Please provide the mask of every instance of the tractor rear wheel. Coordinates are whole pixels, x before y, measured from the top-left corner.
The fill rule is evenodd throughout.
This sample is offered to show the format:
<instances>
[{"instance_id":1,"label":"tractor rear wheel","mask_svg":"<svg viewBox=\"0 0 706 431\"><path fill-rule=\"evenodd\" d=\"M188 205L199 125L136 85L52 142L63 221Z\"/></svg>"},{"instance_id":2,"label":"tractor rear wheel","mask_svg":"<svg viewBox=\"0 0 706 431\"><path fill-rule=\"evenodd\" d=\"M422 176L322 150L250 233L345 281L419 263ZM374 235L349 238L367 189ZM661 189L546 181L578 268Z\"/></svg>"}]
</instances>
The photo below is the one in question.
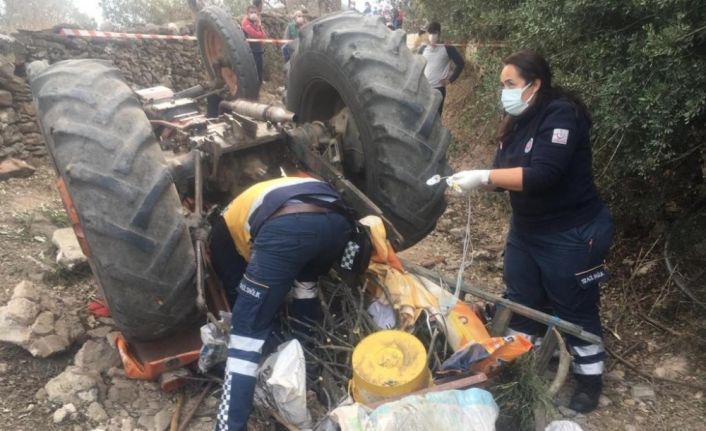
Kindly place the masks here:
<instances>
[{"instance_id":1,"label":"tractor rear wheel","mask_svg":"<svg viewBox=\"0 0 706 431\"><path fill-rule=\"evenodd\" d=\"M225 11L215 6L207 6L198 12L196 24L196 33L202 60L210 77L215 80L220 81L227 86L229 98L235 98L258 99L260 84L254 58L249 45L242 30Z\"/></svg>"},{"instance_id":2,"label":"tractor rear wheel","mask_svg":"<svg viewBox=\"0 0 706 431\"><path fill-rule=\"evenodd\" d=\"M69 213L77 216L75 228L112 316L118 327L128 339L141 340L158 339L191 324L196 316L195 261L193 246L173 180L150 124L136 96L111 62L100 60L67 60L45 67L30 65L30 83L37 107L39 123L65 192L62 197Z\"/></svg>"},{"instance_id":3,"label":"tractor rear wheel","mask_svg":"<svg viewBox=\"0 0 706 431\"><path fill-rule=\"evenodd\" d=\"M327 123L346 124L342 154L342 173L380 207L385 216L403 237L402 242L394 245L400 250L416 243L431 231L445 208L444 184L429 188L425 180L436 174L445 175L451 173L445 155L451 141L449 131L442 125L438 112L441 94L429 86L424 74L424 59L412 54L406 46L404 31L390 31L380 18L362 16L355 12L342 12L317 19L300 29L298 44L290 63L287 86L287 108L295 112L301 122L320 121Z\"/></svg>"}]
</instances>

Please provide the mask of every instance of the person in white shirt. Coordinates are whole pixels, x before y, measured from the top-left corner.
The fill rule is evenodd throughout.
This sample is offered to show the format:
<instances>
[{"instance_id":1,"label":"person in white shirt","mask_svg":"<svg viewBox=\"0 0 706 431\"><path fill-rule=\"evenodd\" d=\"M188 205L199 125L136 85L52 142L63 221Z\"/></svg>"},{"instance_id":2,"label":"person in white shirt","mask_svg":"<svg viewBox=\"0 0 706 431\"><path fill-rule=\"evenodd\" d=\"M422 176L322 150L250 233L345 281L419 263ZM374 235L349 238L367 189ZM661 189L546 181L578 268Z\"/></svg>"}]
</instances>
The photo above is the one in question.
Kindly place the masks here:
<instances>
[{"instance_id":1,"label":"person in white shirt","mask_svg":"<svg viewBox=\"0 0 706 431\"><path fill-rule=\"evenodd\" d=\"M456 48L452 46L445 45L440 42L441 26L439 22L431 22L427 28L429 43L421 46L419 53L426 59L425 75L430 85L441 93L442 99L438 109L441 116L446 93L446 86L455 81L460 75L465 65L463 58Z\"/></svg>"}]
</instances>

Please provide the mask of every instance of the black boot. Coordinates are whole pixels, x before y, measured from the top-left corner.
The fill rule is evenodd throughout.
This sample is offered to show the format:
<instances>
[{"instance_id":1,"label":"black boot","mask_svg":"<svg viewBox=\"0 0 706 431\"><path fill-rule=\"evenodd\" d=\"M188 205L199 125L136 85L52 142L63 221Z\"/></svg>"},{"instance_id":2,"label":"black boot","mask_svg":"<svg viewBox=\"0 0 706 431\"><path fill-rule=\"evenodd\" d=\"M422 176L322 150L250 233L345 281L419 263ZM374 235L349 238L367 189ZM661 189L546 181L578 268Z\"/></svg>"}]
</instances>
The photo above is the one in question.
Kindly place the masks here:
<instances>
[{"instance_id":1,"label":"black boot","mask_svg":"<svg viewBox=\"0 0 706 431\"><path fill-rule=\"evenodd\" d=\"M598 405L599 400L602 390L602 374L596 375L584 375L574 374L577 385L574 393L569 404L569 408L580 413L587 413L595 410Z\"/></svg>"}]
</instances>

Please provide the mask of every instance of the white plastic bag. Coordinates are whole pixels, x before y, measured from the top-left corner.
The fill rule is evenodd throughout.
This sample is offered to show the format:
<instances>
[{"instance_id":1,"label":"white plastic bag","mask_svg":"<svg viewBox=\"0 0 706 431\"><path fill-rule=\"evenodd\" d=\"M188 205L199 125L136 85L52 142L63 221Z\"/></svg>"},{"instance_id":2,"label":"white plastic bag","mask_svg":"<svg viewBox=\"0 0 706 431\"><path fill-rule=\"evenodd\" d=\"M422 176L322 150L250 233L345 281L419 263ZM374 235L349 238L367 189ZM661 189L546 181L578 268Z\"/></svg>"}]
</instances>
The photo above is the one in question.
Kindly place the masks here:
<instances>
[{"instance_id":1,"label":"white plastic bag","mask_svg":"<svg viewBox=\"0 0 706 431\"><path fill-rule=\"evenodd\" d=\"M572 421L566 420L558 420L550 423L545 429L545 431L582 431L582 428L576 423Z\"/></svg>"},{"instance_id":2,"label":"white plastic bag","mask_svg":"<svg viewBox=\"0 0 706 431\"><path fill-rule=\"evenodd\" d=\"M465 431L494 431L498 408L491 394L483 389L471 388L464 390L453 390L427 393L423 395L409 396L397 401L384 404L372 411L359 404L336 408L331 414L339 424L342 431L394 431L398 430L413 431L417 430L422 431L432 430L437 431L457 431L461 428Z\"/></svg>"},{"instance_id":3,"label":"white plastic bag","mask_svg":"<svg viewBox=\"0 0 706 431\"><path fill-rule=\"evenodd\" d=\"M264 407L275 410L288 423L302 430L312 429L312 420L307 407L306 394L306 374L304 353L300 344L296 339L280 345L277 351L268 357L258 369L258 381L255 393L255 401Z\"/></svg>"},{"instance_id":4,"label":"white plastic bag","mask_svg":"<svg viewBox=\"0 0 706 431\"><path fill-rule=\"evenodd\" d=\"M204 325L200 328L200 333L202 344L199 355L198 365L200 372L205 373L216 364L226 361L227 357L229 335L231 318L232 314L228 312L220 311L220 319L217 323L211 322Z\"/></svg>"}]
</instances>

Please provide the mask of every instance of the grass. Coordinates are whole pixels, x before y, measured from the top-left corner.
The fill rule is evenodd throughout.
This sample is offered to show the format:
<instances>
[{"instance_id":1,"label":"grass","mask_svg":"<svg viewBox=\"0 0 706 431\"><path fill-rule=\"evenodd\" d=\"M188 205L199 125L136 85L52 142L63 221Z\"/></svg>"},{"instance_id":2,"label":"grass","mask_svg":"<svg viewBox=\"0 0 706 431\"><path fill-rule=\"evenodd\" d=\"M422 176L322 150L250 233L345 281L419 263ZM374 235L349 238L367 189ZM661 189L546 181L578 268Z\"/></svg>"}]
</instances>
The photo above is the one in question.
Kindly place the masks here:
<instances>
[{"instance_id":1,"label":"grass","mask_svg":"<svg viewBox=\"0 0 706 431\"><path fill-rule=\"evenodd\" d=\"M557 413L552 400L547 393L547 383L535 371L535 352L530 352L512 363L504 367L499 375L495 377L489 390L493 395L501 412L496 425L498 430L512 430L529 431L535 429L535 410L540 409L545 411L548 418L556 417Z\"/></svg>"},{"instance_id":2,"label":"grass","mask_svg":"<svg viewBox=\"0 0 706 431\"><path fill-rule=\"evenodd\" d=\"M24 211L15 214L14 217L15 222L18 226L18 230L16 231L20 238L27 239L31 238L32 234L31 235L32 226L35 220L35 216L32 212Z\"/></svg>"},{"instance_id":3,"label":"grass","mask_svg":"<svg viewBox=\"0 0 706 431\"><path fill-rule=\"evenodd\" d=\"M41 210L42 213L47 219L51 224L57 227L62 228L71 226L69 218L66 212L63 208L52 208L43 206Z\"/></svg>"}]
</instances>

